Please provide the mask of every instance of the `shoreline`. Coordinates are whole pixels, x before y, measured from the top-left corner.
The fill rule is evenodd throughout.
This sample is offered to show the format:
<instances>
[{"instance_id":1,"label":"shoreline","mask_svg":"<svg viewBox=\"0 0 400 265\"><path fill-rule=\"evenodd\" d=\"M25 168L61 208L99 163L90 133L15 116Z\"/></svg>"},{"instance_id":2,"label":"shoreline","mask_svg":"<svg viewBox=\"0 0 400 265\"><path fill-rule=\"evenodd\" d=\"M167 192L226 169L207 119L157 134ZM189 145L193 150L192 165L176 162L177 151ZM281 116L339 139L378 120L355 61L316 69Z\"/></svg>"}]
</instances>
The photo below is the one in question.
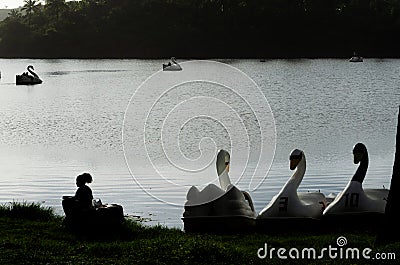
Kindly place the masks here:
<instances>
[{"instance_id":1,"label":"shoreline","mask_svg":"<svg viewBox=\"0 0 400 265\"><path fill-rule=\"evenodd\" d=\"M326 59L350 59L351 55L349 56L285 56L266 57L260 56L261 57L248 56L239 56L235 57L231 56L209 56L174 56L180 60L267 60L303 60ZM135 56L128 56L124 57L114 56L53 56L0 56L0 59L32 59L37 60L56 59L75 60L73 59L82 60L93 60L97 59L102 60L108 59L113 60L168 60L172 57L164 56L145 57ZM400 55L388 56L361 56L365 59L400 59Z\"/></svg>"}]
</instances>

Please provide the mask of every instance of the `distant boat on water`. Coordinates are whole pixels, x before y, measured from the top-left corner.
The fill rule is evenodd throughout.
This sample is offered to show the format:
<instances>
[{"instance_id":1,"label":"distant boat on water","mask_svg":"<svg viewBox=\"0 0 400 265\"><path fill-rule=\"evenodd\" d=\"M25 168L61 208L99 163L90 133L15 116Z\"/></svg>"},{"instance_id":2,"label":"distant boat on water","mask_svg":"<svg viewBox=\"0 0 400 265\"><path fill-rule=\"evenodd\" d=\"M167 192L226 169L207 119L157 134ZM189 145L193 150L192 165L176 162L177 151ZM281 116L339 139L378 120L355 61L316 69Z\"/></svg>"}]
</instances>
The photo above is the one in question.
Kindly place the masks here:
<instances>
[{"instance_id":1,"label":"distant boat on water","mask_svg":"<svg viewBox=\"0 0 400 265\"><path fill-rule=\"evenodd\" d=\"M181 71L182 69L182 68L176 61L175 57L172 57L170 62L167 63L169 64L163 64L163 71Z\"/></svg>"},{"instance_id":2,"label":"distant boat on water","mask_svg":"<svg viewBox=\"0 0 400 265\"><path fill-rule=\"evenodd\" d=\"M24 72L24 73L20 75L16 75L16 85L28 85L41 84L42 82L42 81L37 74L33 71L34 69L35 68L31 65L30 64L27 68L27 71L29 72Z\"/></svg>"},{"instance_id":3,"label":"distant boat on water","mask_svg":"<svg viewBox=\"0 0 400 265\"><path fill-rule=\"evenodd\" d=\"M353 57L351 57L349 61L352 62L363 62L363 57L356 55L356 54L354 51Z\"/></svg>"}]
</instances>

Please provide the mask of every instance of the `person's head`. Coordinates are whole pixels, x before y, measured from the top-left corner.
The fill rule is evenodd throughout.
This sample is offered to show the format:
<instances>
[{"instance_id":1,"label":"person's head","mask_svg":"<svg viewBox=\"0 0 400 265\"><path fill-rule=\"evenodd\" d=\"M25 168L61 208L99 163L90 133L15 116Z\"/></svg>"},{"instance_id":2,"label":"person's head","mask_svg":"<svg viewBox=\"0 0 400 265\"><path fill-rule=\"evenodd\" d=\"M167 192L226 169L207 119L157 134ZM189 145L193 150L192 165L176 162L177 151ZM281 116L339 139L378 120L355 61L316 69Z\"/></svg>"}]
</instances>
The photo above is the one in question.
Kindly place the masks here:
<instances>
[{"instance_id":1,"label":"person's head","mask_svg":"<svg viewBox=\"0 0 400 265\"><path fill-rule=\"evenodd\" d=\"M92 176L88 173L84 173L82 174L77 176L76 180L76 184L78 187L82 187L83 186L87 183L91 183L92 181Z\"/></svg>"}]
</instances>

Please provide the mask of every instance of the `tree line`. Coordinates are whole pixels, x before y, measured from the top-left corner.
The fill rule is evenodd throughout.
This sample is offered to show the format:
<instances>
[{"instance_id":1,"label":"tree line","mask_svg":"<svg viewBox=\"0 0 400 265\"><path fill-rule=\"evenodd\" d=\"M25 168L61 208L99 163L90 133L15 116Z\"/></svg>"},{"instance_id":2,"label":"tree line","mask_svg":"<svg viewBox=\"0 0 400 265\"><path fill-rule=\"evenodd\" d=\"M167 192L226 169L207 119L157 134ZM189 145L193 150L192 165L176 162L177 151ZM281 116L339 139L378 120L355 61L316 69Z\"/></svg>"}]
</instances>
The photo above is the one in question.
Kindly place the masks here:
<instances>
[{"instance_id":1,"label":"tree line","mask_svg":"<svg viewBox=\"0 0 400 265\"><path fill-rule=\"evenodd\" d=\"M86 0L65 2L65 0L46 0L43 5L36 0L25 0L22 10L12 10L7 18L0 23L0 57L64 58L165 58L173 56L181 58L266 58L321 57L351 57L354 51L365 57L400 57L400 0Z\"/></svg>"}]
</instances>

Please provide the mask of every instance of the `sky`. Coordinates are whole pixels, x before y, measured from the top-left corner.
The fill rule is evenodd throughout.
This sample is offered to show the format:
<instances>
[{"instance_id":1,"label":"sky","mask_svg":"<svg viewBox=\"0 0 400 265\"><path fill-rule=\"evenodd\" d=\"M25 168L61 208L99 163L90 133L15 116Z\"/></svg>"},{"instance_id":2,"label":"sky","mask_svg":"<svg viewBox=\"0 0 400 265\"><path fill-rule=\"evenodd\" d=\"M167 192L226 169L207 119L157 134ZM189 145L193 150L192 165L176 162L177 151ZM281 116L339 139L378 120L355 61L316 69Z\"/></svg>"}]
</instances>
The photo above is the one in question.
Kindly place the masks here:
<instances>
[{"instance_id":1,"label":"sky","mask_svg":"<svg viewBox=\"0 0 400 265\"><path fill-rule=\"evenodd\" d=\"M10 9L19 7L23 5L24 1L25 0L0 0L0 7L1 9L6 8Z\"/></svg>"},{"instance_id":2,"label":"sky","mask_svg":"<svg viewBox=\"0 0 400 265\"><path fill-rule=\"evenodd\" d=\"M23 6L24 0L0 0L0 9L6 8L11 9L16 8L22 6ZM44 3L44 1L42 0L38 2L40 2Z\"/></svg>"}]
</instances>

